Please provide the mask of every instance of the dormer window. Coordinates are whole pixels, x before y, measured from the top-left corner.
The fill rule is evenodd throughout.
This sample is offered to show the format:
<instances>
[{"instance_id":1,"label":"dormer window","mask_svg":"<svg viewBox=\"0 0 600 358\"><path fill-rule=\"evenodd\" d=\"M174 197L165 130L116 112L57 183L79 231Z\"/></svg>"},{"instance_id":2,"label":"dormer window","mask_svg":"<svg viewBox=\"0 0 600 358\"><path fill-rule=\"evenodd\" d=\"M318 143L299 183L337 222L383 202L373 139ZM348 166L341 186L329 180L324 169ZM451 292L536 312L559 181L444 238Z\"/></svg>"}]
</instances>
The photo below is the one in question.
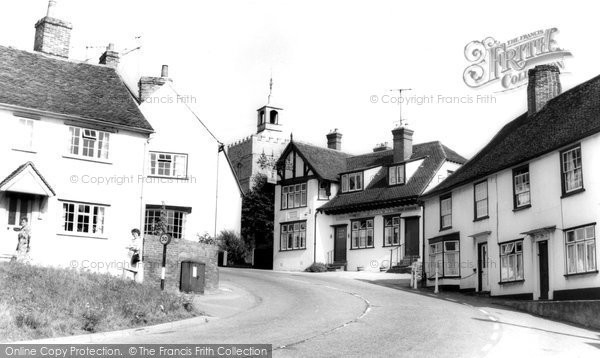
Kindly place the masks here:
<instances>
[{"instance_id":1,"label":"dormer window","mask_svg":"<svg viewBox=\"0 0 600 358\"><path fill-rule=\"evenodd\" d=\"M397 166L393 166L389 167L389 185L396 185L405 184L405 166L403 165L395 165Z\"/></svg>"},{"instance_id":2,"label":"dormer window","mask_svg":"<svg viewBox=\"0 0 600 358\"><path fill-rule=\"evenodd\" d=\"M357 172L355 173L351 173L342 175L342 192L350 192L359 191L363 189L363 172Z\"/></svg>"}]
</instances>

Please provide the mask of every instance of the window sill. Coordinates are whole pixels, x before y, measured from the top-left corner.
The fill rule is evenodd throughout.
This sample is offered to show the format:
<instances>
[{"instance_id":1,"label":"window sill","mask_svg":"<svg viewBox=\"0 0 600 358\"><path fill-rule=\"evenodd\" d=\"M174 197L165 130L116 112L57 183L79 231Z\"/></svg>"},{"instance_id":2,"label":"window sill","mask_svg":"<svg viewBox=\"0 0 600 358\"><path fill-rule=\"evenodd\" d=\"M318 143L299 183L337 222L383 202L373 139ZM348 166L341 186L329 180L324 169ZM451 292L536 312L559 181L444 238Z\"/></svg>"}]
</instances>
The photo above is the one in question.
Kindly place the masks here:
<instances>
[{"instance_id":1,"label":"window sill","mask_svg":"<svg viewBox=\"0 0 600 358\"><path fill-rule=\"evenodd\" d=\"M290 208L281 208L280 211L284 211L295 210L300 209L307 208L307 205L298 207Z\"/></svg>"},{"instance_id":2,"label":"window sill","mask_svg":"<svg viewBox=\"0 0 600 358\"><path fill-rule=\"evenodd\" d=\"M375 248L374 246L372 247L356 248L350 248L350 250L364 250L369 249L373 249Z\"/></svg>"},{"instance_id":3,"label":"window sill","mask_svg":"<svg viewBox=\"0 0 600 358\"><path fill-rule=\"evenodd\" d=\"M452 226L447 226L449 227L441 227L439 231L441 232L444 231L452 229Z\"/></svg>"},{"instance_id":4,"label":"window sill","mask_svg":"<svg viewBox=\"0 0 600 358\"><path fill-rule=\"evenodd\" d=\"M513 212L516 212L524 210L532 207L531 204L529 204L519 207L515 207L513 210Z\"/></svg>"},{"instance_id":5,"label":"window sill","mask_svg":"<svg viewBox=\"0 0 600 358\"><path fill-rule=\"evenodd\" d=\"M56 234L59 236L71 237L86 238L93 239L108 240L108 237L102 236L98 236L82 234L78 233L60 232Z\"/></svg>"},{"instance_id":6,"label":"window sill","mask_svg":"<svg viewBox=\"0 0 600 358\"><path fill-rule=\"evenodd\" d=\"M504 281L501 281L497 283L500 285L511 284L524 283L525 281L525 279L519 279L521 280Z\"/></svg>"},{"instance_id":7,"label":"window sill","mask_svg":"<svg viewBox=\"0 0 600 358\"><path fill-rule=\"evenodd\" d=\"M148 175L144 178L162 179L172 180L179 181L187 181L191 178L187 177L172 177L166 176L152 175Z\"/></svg>"},{"instance_id":8,"label":"window sill","mask_svg":"<svg viewBox=\"0 0 600 358\"><path fill-rule=\"evenodd\" d=\"M441 279L461 279L461 277L459 276L438 276L438 280ZM432 277L431 277L426 278L430 281L435 280L435 275Z\"/></svg>"},{"instance_id":9,"label":"window sill","mask_svg":"<svg viewBox=\"0 0 600 358\"><path fill-rule=\"evenodd\" d=\"M296 248L298 249L293 249L281 250L280 248L279 252L291 252L300 251L304 251L307 249L305 248Z\"/></svg>"},{"instance_id":10,"label":"window sill","mask_svg":"<svg viewBox=\"0 0 600 358\"><path fill-rule=\"evenodd\" d=\"M13 151L28 153L33 154L37 154L37 151L32 149L24 149L16 148L12 148Z\"/></svg>"},{"instance_id":11,"label":"window sill","mask_svg":"<svg viewBox=\"0 0 600 358\"><path fill-rule=\"evenodd\" d=\"M585 192L585 188L581 188L567 193L563 193L563 194L560 199L572 196L580 193Z\"/></svg>"},{"instance_id":12,"label":"window sill","mask_svg":"<svg viewBox=\"0 0 600 358\"><path fill-rule=\"evenodd\" d=\"M564 277L568 278L569 277L577 276L581 276L597 274L600 272L597 270L593 270L595 271L591 271L576 273L564 274Z\"/></svg>"},{"instance_id":13,"label":"window sill","mask_svg":"<svg viewBox=\"0 0 600 358\"><path fill-rule=\"evenodd\" d=\"M482 221L488 219L489 219L489 215L488 215L478 218L476 218L472 221L475 222Z\"/></svg>"},{"instance_id":14,"label":"window sill","mask_svg":"<svg viewBox=\"0 0 600 358\"><path fill-rule=\"evenodd\" d=\"M97 159L89 157L78 156L70 155L63 155L63 158L65 158L83 161L110 165L114 164L112 162L105 160Z\"/></svg>"},{"instance_id":15,"label":"window sill","mask_svg":"<svg viewBox=\"0 0 600 358\"><path fill-rule=\"evenodd\" d=\"M393 244L389 245L383 245L383 248L397 248L403 246L400 244Z\"/></svg>"}]
</instances>

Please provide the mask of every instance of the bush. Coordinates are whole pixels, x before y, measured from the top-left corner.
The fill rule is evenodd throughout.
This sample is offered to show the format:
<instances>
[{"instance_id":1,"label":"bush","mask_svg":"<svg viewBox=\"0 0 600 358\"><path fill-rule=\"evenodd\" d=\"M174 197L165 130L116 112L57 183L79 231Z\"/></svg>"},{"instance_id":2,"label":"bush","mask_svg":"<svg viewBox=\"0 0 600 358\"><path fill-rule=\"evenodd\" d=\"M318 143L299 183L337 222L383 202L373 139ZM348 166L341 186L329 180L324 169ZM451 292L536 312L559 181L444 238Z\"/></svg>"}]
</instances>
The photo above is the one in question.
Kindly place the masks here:
<instances>
[{"instance_id":1,"label":"bush","mask_svg":"<svg viewBox=\"0 0 600 358\"><path fill-rule=\"evenodd\" d=\"M227 251L227 258L228 264L244 263L244 260L249 251L248 247L242 238L238 234L233 231L229 230L224 230L218 235L217 240L221 250Z\"/></svg>"},{"instance_id":2,"label":"bush","mask_svg":"<svg viewBox=\"0 0 600 358\"><path fill-rule=\"evenodd\" d=\"M327 270L327 265L326 265L322 263L313 263L312 265L305 269L307 270L304 271L309 272L326 272Z\"/></svg>"}]
</instances>

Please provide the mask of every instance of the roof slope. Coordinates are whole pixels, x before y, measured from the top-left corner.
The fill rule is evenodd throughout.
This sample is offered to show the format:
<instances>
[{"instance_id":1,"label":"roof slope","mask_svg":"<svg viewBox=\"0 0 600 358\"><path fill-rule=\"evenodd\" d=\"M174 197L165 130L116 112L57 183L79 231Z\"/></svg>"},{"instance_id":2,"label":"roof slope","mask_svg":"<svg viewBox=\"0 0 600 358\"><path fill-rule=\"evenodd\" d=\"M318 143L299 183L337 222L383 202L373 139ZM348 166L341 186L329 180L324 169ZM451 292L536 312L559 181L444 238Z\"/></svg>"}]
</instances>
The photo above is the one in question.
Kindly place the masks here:
<instances>
[{"instance_id":1,"label":"roof slope","mask_svg":"<svg viewBox=\"0 0 600 358\"><path fill-rule=\"evenodd\" d=\"M81 117L134 128L151 131L152 127L143 116L130 92L114 68L106 66L73 62L54 58L41 54L0 46L0 103L54 113Z\"/></svg>"},{"instance_id":2,"label":"roof slope","mask_svg":"<svg viewBox=\"0 0 600 358\"><path fill-rule=\"evenodd\" d=\"M436 195L494 173L514 166L553 151L591 135L600 132L600 75L573 88L549 101L539 112L531 116L526 113L518 117L504 126L488 144L474 157L425 196Z\"/></svg>"},{"instance_id":3,"label":"roof slope","mask_svg":"<svg viewBox=\"0 0 600 358\"><path fill-rule=\"evenodd\" d=\"M393 150L388 150L347 158L346 172L364 168L382 166L367 188L362 191L340 194L319 208L319 210L329 213L338 213L370 208L377 208L411 202L423 193L444 161L449 160L460 164L465 163L465 159L439 142L436 141L413 145L413 153L409 161L424 159L421 165L405 185L389 186L387 179L387 165L393 164Z\"/></svg>"},{"instance_id":4,"label":"roof slope","mask_svg":"<svg viewBox=\"0 0 600 358\"><path fill-rule=\"evenodd\" d=\"M346 159L352 156L350 154L331 149L300 142L295 141L290 142L290 146L294 146L306 160L320 178L332 181L338 181L338 175L346 170Z\"/></svg>"},{"instance_id":5,"label":"roof slope","mask_svg":"<svg viewBox=\"0 0 600 358\"><path fill-rule=\"evenodd\" d=\"M52 194L56 195L55 191L54 190L43 176L31 161L28 161L18 167L3 180L0 183L0 187L4 186L4 185L12 180L16 177L22 172L29 166L33 169L33 170L52 193Z\"/></svg>"}]
</instances>

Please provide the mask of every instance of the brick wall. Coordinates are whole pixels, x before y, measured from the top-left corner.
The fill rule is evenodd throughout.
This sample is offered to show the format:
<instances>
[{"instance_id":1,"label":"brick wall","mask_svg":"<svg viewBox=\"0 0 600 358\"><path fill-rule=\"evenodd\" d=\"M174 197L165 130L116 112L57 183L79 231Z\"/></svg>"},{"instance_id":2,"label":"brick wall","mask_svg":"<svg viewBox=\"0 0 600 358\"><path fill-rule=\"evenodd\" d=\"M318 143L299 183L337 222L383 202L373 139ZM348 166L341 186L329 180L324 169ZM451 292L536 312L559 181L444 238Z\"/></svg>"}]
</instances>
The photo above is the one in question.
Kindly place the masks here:
<instances>
[{"instance_id":1,"label":"brick wall","mask_svg":"<svg viewBox=\"0 0 600 358\"><path fill-rule=\"evenodd\" d=\"M35 24L36 30L34 44L34 51L42 52L61 57L68 58L69 56L71 31L72 27L70 23L57 19L49 17L44 17Z\"/></svg>"},{"instance_id":2,"label":"brick wall","mask_svg":"<svg viewBox=\"0 0 600 358\"><path fill-rule=\"evenodd\" d=\"M186 261L193 261L205 263L205 291L218 289L218 282L219 278L217 265L218 253L218 248L215 246L202 244L197 242L180 239L172 239L170 244L167 247L166 274L165 279L165 289L172 291L179 291L180 286L181 262ZM163 249L163 245L158 240L158 236L147 235L144 239L143 257L144 263L144 281L160 287Z\"/></svg>"}]
</instances>

